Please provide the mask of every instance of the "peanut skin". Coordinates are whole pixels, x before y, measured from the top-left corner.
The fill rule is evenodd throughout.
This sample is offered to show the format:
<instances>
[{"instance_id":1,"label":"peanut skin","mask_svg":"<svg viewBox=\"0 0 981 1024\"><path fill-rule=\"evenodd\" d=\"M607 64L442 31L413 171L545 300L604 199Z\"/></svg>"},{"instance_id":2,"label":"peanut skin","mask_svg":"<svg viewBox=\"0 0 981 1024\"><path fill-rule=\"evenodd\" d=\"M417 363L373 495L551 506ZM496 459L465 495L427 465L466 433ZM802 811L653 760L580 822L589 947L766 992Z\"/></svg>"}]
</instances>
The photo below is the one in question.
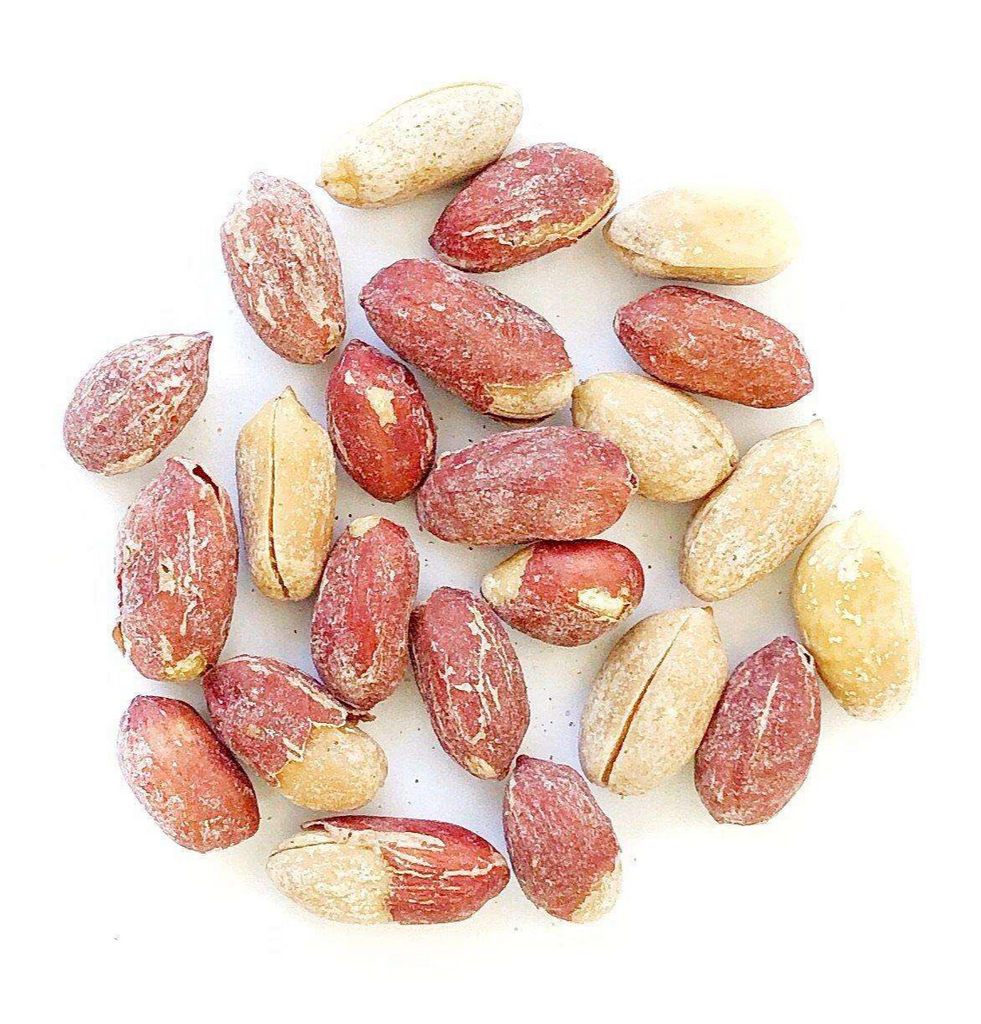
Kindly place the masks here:
<instances>
[{"instance_id":1,"label":"peanut skin","mask_svg":"<svg viewBox=\"0 0 981 1024\"><path fill-rule=\"evenodd\" d=\"M120 524L116 553L116 572L119 595L119 619L112 636L140 673L148 678L178 682L192 680L216 663L227 638L236 594L238 562L238 536L229 496L201 467L182 459L169 459L160 475L141 492Z\"/></svg>"},{"instance_id":2,"label":"peanut skin","mask_svg":"<svg viewBox=\"0 0 981 1024\"><path fill-rule=\"evenodd\" d=\"M470 272L501 271L535 259L576 242L602 220L617 199L617 181L611 170L593 154L559 143L533 145L502 158L475 177L443 211L430 238L430 244L444 262Z\"/></svg>"},{"instance_id":3,"label":"peanut skin","mask_svg":"<svg viewBox=\"0 0 981 1024\"><path fill-rule=\"evenodd\" d=\"M813 659L802 646L789 637L779 637L744 660L731 675L695 756L694 782L704 805L717 822L747 825L765 822L782 809L805 781L818 741L821 715L819 686Z\"/></svg>"},{"instance_id":4,"label":"peanut skin","mask_svg":"<svg viewBox=\"0 0 981 1024\"><path fill-rule=\"evenodd\" d=\"M622 545L593 539L567 542L541 541L511 556L484 577L481 588L483 596L509 625L544 642L562 646L577 646L595 641L632 613L640 602L644 591L643 569L635 555Z\"/></svg>"},{"instance_id":5,"label":"peanut skin","mask_svg":"<svg viewBox=\"0 0 981 1024\"><path fill-rule=\"evenodd\" d=\"M373 329L396 354L421 370L444 389L458 396L475 410L507 420L534 421L547 417L568 403L575 379L563 340L544 318L497 290L471 280L437 260L402 260L378 272L361 291L360 302Z\"/></svg>"},{"instance_id":6,"label":"peanut skin","mask_svg":"<svg viewBox=\"0 0 981 1024\"><path fill-rule=\"evenodd\" d=\"M420 528L444 540L479 545L524 543L534 540L577 540L602 532L619 520L638 484L622 451L616 445L593 433L568 426L530 428L499 434L455 452L442 455L418 493L416 504Z\"/></svg>"},{"instance_id":7,"label":"peanut skin","mask_svg":"<svg viewBox=\"0 0 981 1024\"><path fill-rule=\"evenodd\" d=\"M138 696L131 702L120 723L117 744L118 761L125 780L147 812L167 836L185 848L201 853L229 847L253 836L259 827L259 812L253 788L244 772L197 712L185 702L159 696Z\"/></svg>"},{"instance_id":8,"label":"peanut skin","mask_svg":"<svg viewBox=\"0 0 981 1024\"><path fill-rule=\"evenodd\" d=\"M416 489L430 470L435 456L436 430L430 408L411 371L395 360L361 341L353 340L347 345L329 377L326 393L328 430L338 457L345 469L360 487L379 500L396 503Z\"/></svg>"}]
</instances>

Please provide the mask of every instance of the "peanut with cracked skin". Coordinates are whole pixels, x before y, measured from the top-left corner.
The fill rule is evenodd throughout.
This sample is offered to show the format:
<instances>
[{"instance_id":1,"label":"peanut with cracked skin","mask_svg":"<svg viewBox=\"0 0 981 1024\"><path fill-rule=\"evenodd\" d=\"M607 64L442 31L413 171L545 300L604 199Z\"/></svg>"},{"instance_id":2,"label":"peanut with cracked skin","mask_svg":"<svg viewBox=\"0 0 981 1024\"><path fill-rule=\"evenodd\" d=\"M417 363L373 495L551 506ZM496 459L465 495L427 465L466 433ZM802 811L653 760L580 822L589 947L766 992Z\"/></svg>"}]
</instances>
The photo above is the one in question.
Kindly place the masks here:
<instances>
[{"instance_id":1,"label":"peanut with cracked skin","mask_svg":"<svg viewBox=\"0 0 981 1024\"><path fill-rule=\"evenodd\" d=\"M727 427L707 408L687 395L637 374L623 373L600 373L589 378L574 389L572 416L577 427L595 432L616 444L626 456L638 480L638 492L644 497L659 501L684 502L702 498L730 475L739 457L735 443Z\"/></svg>"},{"instance_id":2,"label":"peanut with cracked skin","mask_svg":"<svg viewBox=\"0 0 981 1024\"><path fill-rule=\"evenodd\" d=\"M322 363L343 338L347 326L341 270L335 243L328 223L306 190L290 180L259 173L251 175L248 187L240 195L221 228L221 244L228 277L238 305L256 334L270 349L289 361L304 364Z\"/></svg>"},{"instance_id":3,"label":"peanut with cracked skin","mask_svg":"<svg viewBox=\"0 0 981 1024\"><path fill-rule=\"evenodd\" d=\"M533 904L558 918L579 924L594 921L612 909L619 894L621 879L620 849L610 821L597 804L581 775L569 766L520 755L506 787L504 805L504 831L512 867L524 893Z\"/></svg>"},{"instance_id":4,"label":"peanut with cracked skin","mask_svg":"<svg viewBox=\"0 0 981 1024\"><path fill-rule=\"evenodd\" d=\"M411 370L364 342L352 340L345 348L329 377L326 390L328 431L341 464L360 487L379 500L397 502L417 488L431 468L435 456L436 429L428 403Z\"/></svg>"},{"instance_id":5,"label":"peanut with cracked skin","mask_svg":"<svg viewBox=\"0 0 981 1024\"><path fill-rule=\"evenodd\" d=\"M406 529L378 516L366 516L353 521L337 541L328 558L313 615L311 627L311 652L316 669L328 692L353 708L366 711L392 694L405 675L408 662L409 616L416 596L419 573L419 558Z\"/></svg>"},{"instance_id":6,"label":"peanut with cracked skin","mask_svg":"<svg viewBox=\"0 0 981 1024\"><path fill-rule=\"evenodd\" d=\"M623 795L646 793L683 767L694 756L725 685L727 673L726 654L710 608L686 608L654 614L633 626L612 649L593 685L582 714L580 738L580 759L587 779Z\"/></svg>"},{"instance_id":7,"label":"peanut with cracked skin","mask_svg":"<svg viewBox=\"0 0 981 1024\"><path fill-rule=\"evenodd\" d=\"M267 873L281 893L313 913L336 922L365 924L391 922L402 924L434 924L465 920L502 891L511 876L503 856L488 842L466 828L441 822L381 816L341 816L305 822L302 831L279 846L267 860Z\"/></svg>"},{"instance_id":8,"label":"peanut with cracked skin","mask_svg":"<svg viewBox=\"0 0 981 1024\"><path fill-rule=\"evenodd\" d=\"M782 271L795 257L799 243L797 233L785 209L769 195L749 190L729 189L700 190L676 188L648 195L615 215L605 226L604 236L616 255L634 271L652 277L736 285L764 282Z\"/></svg>"},{"instance_id":9,"label":"peanut with cracked skin","mask_svg":"<svg viewBox=\"0 0 981 1024\"><path fill-rule=\"evenodd\" d=\"M809 424L781 431L755 444L742 458L729 478L700 505L687 529L682 548L680 579L701 600L724 600L779 567L818 525L834 499L838 478L838 452L820 419Z\"/></svg>"},{"instance_id":10,"label":"peanut with cracked skin","mask_svg":"<svg viewBox=\"0 0 981 1024\"><path fill-rule=\"evenodd\" d=\"M446 753L475 777L483 779L504 779L527 731L530 714L522 668L506 631L487 602L467 591L444 587L434 591L427 600L413 611L410 622L410 655L416 682L428 711L436 736Z\"/></svg>"},{"instance_id":11,"label":"peanut with cracked skin","mask_svg":"<svg viewBox=\"0 0 981 1024\"><path fill-rule=\"evenodd\" d=\"M573 244L599 223L615 203L618 187L615 175L599 158L588 152L558 143L532 145L501 158L470 181L443 211L430 237L430 244L443 261L468 272L500 271L531 261L556 250Z\"/></svg>"},{"instance_id":12,"label":"peanut with cracked skin","mask_svg":"<svg viewBox=\"0 0 981 1024\"><path fill-rule=\"evenodd\" d=\"M797 337L780 323L741 303L696 288L671 285L659 287L639 299L620 307L614 319L614 330L627 352L647 374L667 385L756 408L779 408L792 404L812 392L813 382L809 362Z\"/></svg>"},{"instance_id":13,"label":"peanut with cracked skin","mask_svg":"<svg viewBox=\"0 0 981 1024\"><path fill-rule=\"evenodd\" d=\"M336 482L333 450L327 433L308 413L289 386L282 394L268 402L241 430L236 447L236 471L240 508L247 556L253 581L261 594L279 600L299 601L309 597L319 582L330 545L334 517Z\"/></svg>"},{"instance_id":14,"label":"peanut with cracked skin","mask_svg":"<svg viewBox=\"0 0 981 1024\"><path fill-rule=\"evenodd\" d=\"M602 532L619 520L638 484L623 452L616 445L594 433L567 426L525 428L495 435L461 450L442 454L415 498L420 528L443 540L478 545L518 544L536 540L579 540Z\"/></svg>"},{"instance_id":15,"label":"peanut with cracked skin","mask_svg":"<svg viewBox=\"0 0 981 1024\"><path fill-rule=\"evenodd\" d=\"M521 98L514 89L493 83L469 82L446 85L410 98L387 111L370 124L342 139L324 155L319 183L338 203L360 208L389 207L469 177L497 159L508 144L522 115Z\"/></svg>"},{"instance_id":16,"label":"peanut with cracked skin","mask_svg":"<svg viewBox=\"0 0 981 1024\"><path fill-rule=\"evenodd\" d=\"M134 697L120 723L117 741L117 758L125 781L150 816L167 836L185 848L201 853L229 847L253 836L259 827L259 812L253 788L245 773L197 712L188 703L164 697L147 695Z\"/></svg>"},{"instance_id":17,"label":"peanut with cracked skin","mask_svg":"<svg viewBox=\"0 0 981 1024\"><path fill-rule=\"evenodd\" d=\"M221 663L204 675L203 688L208 710L218 735L271 785L296 804L317 811L351 811L363 806L374 797L387 775L387 762L381 747L357 726L362 718L327 695L315 679L276 659L243 655Z\"/></svg>"},{"instance_id":18,"label":"peanut with cracked skin","mask_svg":"<svg viewBox=\"0 0 981 1024\"><path fill-rule=\"evenodd\" d=\"M481 587L482 595L502 619L514 628L544 642L562 646L576 646L592 642L630 615L640 602L644 591L644 570L635 555L624 546L604 540L589 539L563 542L540 541L512 555L484 576Z\"/></svg>"},{"instance_id":19,"label":"peanut with cracked skin","mask_svg":"<svg viewBox=\"0 0 981 1024\"><path fill-rule=\"evenodd\" d=\"M794 640L786 636L777 638L744 660L731 675L695 756L694 781L701 800L716 821L744 825L763 823L780 811L795 794L806 778L818 742L821 714L819 685L812 656Z\"/></svg>"},{"instance_id":20,"label":"peanut with cracked skin","mask_svg":"<svg viewBox=\"0 0 981 1024\"><path fill-rule=\"evenodd\" d=\"M496 289L478 283L437 260L401 260L378 272L361 291L360 302L374 331L397 355L414 365L444 389L458 396L475 410L504 420L535 421L549 416L568 403L575 379L564 341L544 318Z\"/></svg>"},{"instance_id":21,"label":"peanut with cracked skin","mask_svg":"<svg viewBox=\"0 0 981 1024\"><path fill-rule=\"evenodd\" d=\"M195 335L171 334L137 339L111 351L84 375L76 388L64 418L63 435L66 448L75 461L89 471L113 476L148 464L181 433L202 402L207 389L209 368L208 357L213 335L206 332Z\"/></svg>"},{"instance_id":22,"label":"peanut with cracked skin","mask_svg":"<svg viewBox=\"0 0 981 1024\"><path fill-rule=\"evenodd\" d=\"M169 459L160 475L141 491L119 526L115 561L119 600L119 618L112 635L120 649L146 678L176 682L194 680L216 662L227 639L236 595L238 563L238 534L228 494L199 466L182 459Z\"/></svg>"},{"instance_id":23,"label":"peanut with cracked skin","mask_svg":"<svg viewBox=\"0 0 981 1024\"><path fill-rule=\"evenodd\" d=\"M808 542L798 561L793 578L792 599L795 615L804 640L816 660L818 672L831 693L847 712L862 719L878 719L900 711L910 695L918 670L919 648L908 563L896 540L864 513L857 513L847 519L827 525Z\"/></svg>"}]
</instances>

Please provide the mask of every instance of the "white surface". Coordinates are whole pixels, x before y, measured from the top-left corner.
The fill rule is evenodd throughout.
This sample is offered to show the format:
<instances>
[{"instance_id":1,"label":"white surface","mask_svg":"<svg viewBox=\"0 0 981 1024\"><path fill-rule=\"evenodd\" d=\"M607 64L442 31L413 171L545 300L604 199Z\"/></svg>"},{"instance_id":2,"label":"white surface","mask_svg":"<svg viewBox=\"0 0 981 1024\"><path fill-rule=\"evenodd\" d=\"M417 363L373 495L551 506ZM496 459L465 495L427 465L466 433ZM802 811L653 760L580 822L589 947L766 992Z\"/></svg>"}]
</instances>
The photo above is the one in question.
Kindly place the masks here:
<instances>
[{"instance_id":1,"label":"white surface","mask_svg":"<svg viewBox=\"0 0 981 1024\"><path fill-rule=\"evenodd\" d=\"M977 481L973 414L978 378L976 181L960 139L977 131L967 103L970 31L948 3L933 3L920 20L879 21L873 5L679 4L673 9L608 1L596 7L548 4L309 5L69 5L15 15L2 65L13 128L5 218L7 441L15 472L4 489L10 564L5 715L8 1007L11 1021L489 1020L848 1021L965 1020L973 1001L976 875L966 824L976 813L977 614L966 582L976 575ZM259 343L235 307L219 254L217 227L249 173L260 168L314 186L322 146L341 130L434 83L477 78L504 80L522 91L526 112L514 144L559 140L597 151L620 175L622 205L665 185L721 182L772 189L789 205L805 241L800 259L768 285L722 290L796 329L812 359L816 391L792 409L764 412L712 402L743 448L779 428L822 415L840 446L843 473L834 516L865 508L898 536L912 559L924 650L921 683L903 713L880 724L851 720L825 695L822 739L806 786L772 824L746 829L715 825L700 805L687 770L646 798L599 796L624 846L624 889L616 910L596 926L572 927L533 909L515 883L468 923L429 929L325 924L288 903L265 880L263 857L306 816L257 782L264 822L256 839L205 858L171 845L137 806L114 764L115 725L135 692L171 693L202 705L199 687L147 683L112 647L114 529L126 505L163 463L108 481L79 470L60 447L60 417L77 378L110 347L149 332L213 331L210 393L173 450L199 460L230 489L238 428L288 383L321 419L325 369L291 366ZM634 368L610 329L614 309L654 286L616 263L596 231L579 245L488 280L545 315L566 338L578 373ZM370 811L456 820L501 845L500 785L470 779L438 749L413 684L407 681L370 727L390 756L391 776ZM353 212L315 190L342 253L351 336L376 342L357 304L358 290L375 271L400 257L428 255L427 234L450 192L382 212ZM587 685L613 640L566 652L515 635L534 707L525 752L576 763L577 722ZM647 568L644 613L692 601L676 579L679 538L691 510L637 500L608 536L631 545ZM254 593L244 564L228 654L273 654L308 670L308 604L285 608ZM378 510L411 528L423 560L421 596L442 583L473 587L503 551L458 549L419 535L410 501L381 509L341 474L339 521ZM790 565L716 609L731 665L793 625L786 596ZM425 382L445 450L500 429Z\"/></svg>"}]
</instances>

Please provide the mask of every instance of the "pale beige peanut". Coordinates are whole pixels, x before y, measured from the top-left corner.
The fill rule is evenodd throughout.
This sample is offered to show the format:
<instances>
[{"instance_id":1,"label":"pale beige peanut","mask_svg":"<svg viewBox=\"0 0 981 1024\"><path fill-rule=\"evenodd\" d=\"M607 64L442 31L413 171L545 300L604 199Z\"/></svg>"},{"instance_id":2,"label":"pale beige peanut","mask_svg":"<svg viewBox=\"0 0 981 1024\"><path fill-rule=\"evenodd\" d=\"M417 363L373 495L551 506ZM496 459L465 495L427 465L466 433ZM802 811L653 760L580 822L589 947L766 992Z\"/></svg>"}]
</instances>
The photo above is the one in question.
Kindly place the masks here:
<instances>
[{"instance_id":1,"label":"pale beige peanut","mask_svg":"<svg viewBox=\"0 0 981 1024\"><path fill-rule=\"evenodd\" d=\"M336 477L333 451L327 432L312 419L289 386L280 396L269 401L243 428L237 441L236 456L239 502L251 575L258 590L266 596L283 600L303 600L311 594L319 581L329 549L334 516Z\"/></svg>"},{"instance_id":2,"label":"pale beige peanut","mask_svg":"<svg viewBox=\"0 0 981 1024\"><path fill-rule=\"evenodd\" d=\"M286 798L301 806L318 811L345 812L362 807L374 797L387 776L387 758L378 743L355 725L315 727L305 743L300 760L289 760L276 777L276 784Z\"/></svg>"},{"instance_id":3,"label":"pale beige peanut","mask_svg":"<svg viewBox=\"0 0 981 1024\"><path fill-rule=\"evenodd\" d=\"M506 148L522 114L521 96L511 88L491 83L471 82L442 86L409 99L387 111L363 129L350 134L323 157L320 183L337 202L356 207L382 207L396 204L470 176L496 160Z\"/></svg>"},{"instance_id":4,"label":"pale beige peanut","mask_svg":"<svg viewBox=\"0 0 981 1024\"><path fill-rule=\"evenodd\" d=\"M393 921L388 901L393 882L391 869L376 846L363 843L340 843L330 841L320 832L301 832L280 845L267 860L267 872L278 889L312 913L343 923L379 923Z\"/></svg>"},{"instance_id":5,"label":"pale beige peanut","mask_svg":"<svg viewBox=\"0 0 981 1024\"><path fill-rule=\"evenodd\" d=\"M681 580L699 599L711 601L725 599L776 569L818 525L833 501L838 479L838 457L836 447L819 419L808 425L783 430L757 443L744 455L729 478L698 508L685 533L681 562Z\"/></svg>"},{"instance_id":6,"label":"pale beige peanut","mask_svg":"<svg viewBox=\"0 0 981 1024\"><path fill-rule=\"evenodd\" d=\"M834 697L851 715L869 720L884 717L899 710L908 698L918 670L918 641L907 562L896 540L865 514L857 513L849 518L822 528L804 548L793 576L792 603L804 642L816 660L818 671Z\"/></svg>"},{"instance_id":7,"label":"pale beige peanut","mask_svg":"<svg viewBox=\"0 0 981 1024\"><path fill-rule=\"evenodd\" d=\"M648 617L630 629L613 648L594 683L583 712L580 736L580 761L589 780L624 795L645 793L684 766L696 753L727 679L727 657L710 608L688 608L668 611Z\"/></svg>"},{"instance_id":8,"label":"pale beige peanut","mask_svg":"<svg viewBox=\"0 0 981 1024\"><path fill-rule=\"evenodd\" d=\"M573 391L572 419L577 427L596 432L619 446L626 456L638 480L638 491L645 498L682 503L703 497L729 476L738 459L738 452L732 436L722 421L698 401L672 388L638 374L610 372L593 375Z\"/></svg>"},{"instance_id":9,"label":"pale beige peanut","mask_svg":"<svg viewBox=\"0 0 981 1024\"><path fill-rule=\"evenodd\" d=\"M675 188L649 195L615 215L605 226L604 235L611 248L631 269L651 277L728 284L760 283L776 275L793 260L799 245L797 233L785 209L775 199L763 193L747 190L699 190Z\"/></svg>"}]
</instances>

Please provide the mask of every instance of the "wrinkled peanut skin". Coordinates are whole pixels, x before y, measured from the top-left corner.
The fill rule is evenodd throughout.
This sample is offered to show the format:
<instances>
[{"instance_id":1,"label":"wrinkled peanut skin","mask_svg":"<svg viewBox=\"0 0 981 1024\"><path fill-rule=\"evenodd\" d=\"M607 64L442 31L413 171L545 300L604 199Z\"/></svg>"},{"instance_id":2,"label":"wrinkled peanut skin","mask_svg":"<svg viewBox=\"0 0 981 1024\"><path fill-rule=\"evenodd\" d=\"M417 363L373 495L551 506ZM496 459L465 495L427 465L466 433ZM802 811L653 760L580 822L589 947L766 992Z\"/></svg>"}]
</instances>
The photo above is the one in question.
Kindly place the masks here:
<instances>
[{"instance_id":1,"label":"wrinkled peanut skin","mask_svg":"<svg viewBox=\"0 0 981 1024\"><path fill-rule=\"evenodd\" d=\"M443 211L430 237L430 244L444 262L470 272L501 271L535 259L576 242L602 220L617 199L617 181L611 170L593 154L559 143L533 145L502 158L475 177Z\"/></svg>"},{"instance_id":2,"label":"wrinkled peanut skin","mask_svg":"<svg viewBox=\"0 0 981 1024\"><path fill-rule=\"evenodd\" d=\"M635 555L624 546L603 540L588 539L564 542L541 541L512 556L485 576L482 585L482 594L502 619L514 628L544 642L560 646L578 646L592 642L630 615L640 602L644 591L643 568Z\"/></svg>"},{"instance_id":3,"label":"wrinkled peanut skin","mask_svg":"<svg viewBox=\"0 0 981 1024\"><path fill-rule=\"evenodd\" d=\"M483 779L504 779L527 731L530 713L524 678L518 658L503 626L487 602L467 591L446 587L437 590L411 614L410 626L410 655L416 682L440 744L451 758L473 775Z\"/></svg>"},{"instance_id":4,"label":"wrinkled peanut skin","mask_svg":"<svg viewBox=\"0 0 981 1024\"><path fill-rule=\"evenodd\" d=\"M381 748L355 725L361 717L328 696L315 679L276 659L244 655L228 660L209 670L203 678L203 690L212 722L221 739L289 800L318 811L347 811L362 806L373 797L386 776L386 760Z\"/></svg>"},{"instance_id":5,"label":"wrinkled peanut skin","mask_svg":"<svg viewBox=\"0 0 981 1024\"><path fill-rule=\"evenodd\" d=\"M120 524L116 552L116 572L119 595L119 620L113 635L119 647L146 678L180 682L196 678L217 661L228 636L236 592L238 564L238 534L229 497L200 467L184 460L169 459L160 475L141 492Z\"/></svg>"},{"instance_id":6,"label":"wrinkled peanut skin","mask_svg":"<svg viewBox=\"0 0 981 1024\"><path fill-rule=\"evenodd\" d=\"M409 616L416 597L419 573L418 555L406 529L386 519L371 515L354 521L338 539L328 557L311 623L311 652L316 669L328 692L351 707L366 711L392 694L404 677L408 664L408 636Z\"/></svg>"},{"instance_id":7,"label":"wrinkled peanut skin","mask_svg":"<svg viewBox=\"0 0 981 1024\"><path fill-rule=\"evenodd\" d=\"M560 919L580 923L594 920L612 908L620 889L620 848L610 821L597 804L581 775L569 766L520 755L505 791L503 824L508 851L514 872L525 894L533 904Z\"/></svg>"},{"instance_id":8,"label":"wrinkled peanut skin","mask_svg":"<svg viewBox=\"0 0 981 1024\"><path fill-rule=\"evenodd\" d=\"M231 287L242 313L261 340L276 353L294 363L321 364L345 336L346 318L340 263L330 227L308 192L294 182L265 174L254 174L220 229L222 251Z\"/></svg>"},{"instance_id":9,"label":"wrinkled peanut skin","mask_svg":"<svg viewBox=\"0 0 981 1024\"><path fill-rule=\"evenodd\" d=\"M114 349L85 374L75 390L63 421L64 444L72 458L87 470L108 475L123 473L151 462L183 430L203 400L208 385L210 333L192 335L171 334L138 339Z\"/></svg>"},{"instance_id":10,"label":"wrinkled peanut skin","mask_svg":"<svg viewBox=\"0 0 981 1024\"><path fill-rule=\"evenodd\" d=\"M360 302L373 329L394 352L477 411L506 419L534 421L552 414L568 402L575 379L563 340L543 317L495 289L473 281L437 260L402 260L378 272L361 291Z\"/></svg>"},{"instance_id":11,"label":"wrinkled peanut skin","mask_svg":"<svg viewBox=\"0 0 981 1024\"><path fill-rule=\"evenodd\" d=\"M132 701L120 723L117 742L117 757L123 777L148 813L167 836L185 848L201 853L230 847L254 835L259 825L259 812L253 788L244 772L197 712L186 702L158 696L138 696Z\"/></svg>"},{"instance_id":12,"label":"wrinkled peanut skin","mask_svg":"<svg viewBox=\"0 0 981 1024\"><path fill-rule=\"evenodd\" d=\"M303 831L279 846L267 861L267 873L282 893L311 912L335 921L353 923L437 924L465 920L502 891L511 876L503 856L484 839L463 827L441 822L403 818L359 815L334 817L305 822Z\"/></svg>"},{"instance_id":13,"label":"wrinkled peanut skin","mask_svg":"<svg viewBox=\"0 0 981 1024\"><path fill-rule=\"evenodd\" d=\"M821 722L820 690L812 656L790 637L779 637L747 658L732 673L696 754L694 774L696 788L708 812L719 822L746 825L766 822L783 808L804 782L817 745Z\"/></svg>"},{"instance_id":14,"label":"wrinkled peanut skin","mask_svg":"<svg viewBox=\"0 0 981 1024\"><path fill-rule=\"evenodd\" d=\"M354 340L348 343L329 377L326 392L328 430L339 460L356 483L372 496L383 501L398 502L416 489L429 471L435 458L436 429L428 403L411 371L395 360L361 341Z\"/></svg>"},{"instance_id":15,"label":"wrinkled peanut skin","mask_svg":"<svg viewBox=\"0 0 981 1024\"><path fill-rule=\"evenodd\" d=\"M814 389L809 362L797 337L776 321L739 302L690 287L669 285L656 289L637 300L621 307L614 318L614 330L626 350L643 370L666 385L757 408L781 408L798 401Z\"/></svg>"},{"instance_id":16,"label":"wrinkled peanut skin","mask_svg":"<svg viewBox=\"0 0 981 1024\"><path fill-rule=\"evenodd\" d=\"M520 544L535 540L578 540L598 534L619 520L638 484L622 451L614 444L594 433L567 426L528 428L495 435L459 451L442 455L417 494L416 503L419 527L443 540L479 545Z\"/></svg>"}]
</instances>

